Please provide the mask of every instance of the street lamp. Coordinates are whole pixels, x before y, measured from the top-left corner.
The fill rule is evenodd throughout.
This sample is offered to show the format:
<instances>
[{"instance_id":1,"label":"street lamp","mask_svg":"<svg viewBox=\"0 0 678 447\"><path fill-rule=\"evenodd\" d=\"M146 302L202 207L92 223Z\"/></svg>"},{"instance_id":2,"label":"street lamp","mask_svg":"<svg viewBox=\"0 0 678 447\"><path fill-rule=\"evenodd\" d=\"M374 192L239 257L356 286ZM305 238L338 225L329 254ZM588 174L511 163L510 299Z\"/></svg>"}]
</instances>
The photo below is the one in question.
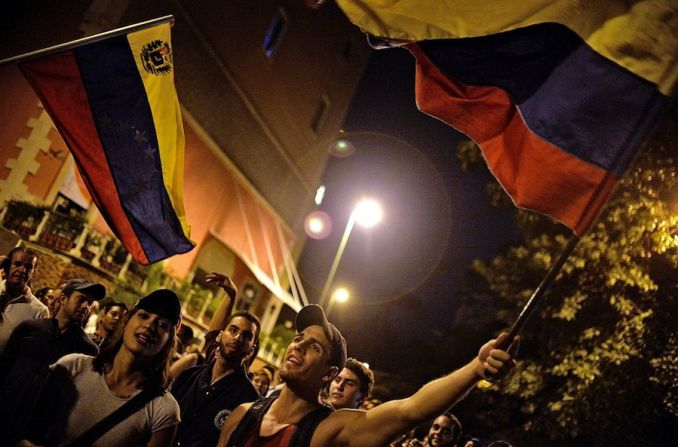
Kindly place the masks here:
<instances>
[{"instance_id":1,"label":"street lamp","mask_svg":"<svg viewBox=\"0 0 678 447\"><path fill-rule=\"evenodd\" d=\"M322 290L319 300L321 307L324 303L337 270L340 261L352 230L356 223L364 227L368 228L373 226L380 222L383 216L383 211L379 203L372 199L364 198L357 203L350 215L344 232L328 276Z\"/></svg>"},{"instance_id":2,"label":"street lamp","mask_svg":"<svg viewBox=\"0 0 678 447\"><path fill-rule=\"evenodd\" d=\"M328 316L332 310L335 302L343 303L347 301L350 297L350 293L347 288L342 287L338 287L331 296L327 307L326 316Z\"/></svg>"}]
</instances>

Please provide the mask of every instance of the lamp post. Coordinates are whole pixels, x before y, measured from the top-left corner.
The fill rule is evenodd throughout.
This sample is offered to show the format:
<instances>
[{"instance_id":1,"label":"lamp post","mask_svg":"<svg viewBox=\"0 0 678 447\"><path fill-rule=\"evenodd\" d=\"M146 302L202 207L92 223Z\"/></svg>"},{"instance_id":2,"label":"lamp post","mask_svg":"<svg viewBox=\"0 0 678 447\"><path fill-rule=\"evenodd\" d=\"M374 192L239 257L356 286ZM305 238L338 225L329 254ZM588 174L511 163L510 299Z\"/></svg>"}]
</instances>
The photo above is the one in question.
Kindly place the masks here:
<instances>
[{"instance_id":1,"label":"lamp post","mask_svg":"<svg viewBox=\"0 0 678 447\"><path fill-rule=\"evenodd\" d=\"M364 227L368 228L373 226L380 222L383 212L379 203L372 199L362 199L356 205L350 215L341 240L329 273L322 290L319 300L319 305L323 306L328 293L333 281L340 261L342 257L350 235L352 230L356 223Z\"/></svg>"},{"instance_id":2,"label":"lamp post","mask_svg":"<svg viewBox=\"0 0 678 447\"><path fill-rule=\"evenodd\" d=\"M331 296L327 308L326 315L328 318L334 306L335 302L343 303L349 300L350 296L350 292L345 287L340 287L335 290Z\"/></svg>"}]
</instances>

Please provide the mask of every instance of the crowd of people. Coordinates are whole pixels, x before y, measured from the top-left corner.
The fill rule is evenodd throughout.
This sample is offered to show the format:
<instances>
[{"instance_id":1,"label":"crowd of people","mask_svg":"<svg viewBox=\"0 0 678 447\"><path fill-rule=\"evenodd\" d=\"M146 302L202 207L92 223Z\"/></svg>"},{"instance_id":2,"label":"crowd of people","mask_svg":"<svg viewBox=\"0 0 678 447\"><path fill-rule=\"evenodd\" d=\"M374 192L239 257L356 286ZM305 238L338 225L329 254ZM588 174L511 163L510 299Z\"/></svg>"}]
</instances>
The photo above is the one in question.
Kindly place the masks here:
<instances>
[{"instance_id":1,"label":"crowd of people","mask_svg":"<svg viewBox=\"0 0 678 447\"><path fill-rule=\"evenodd\" d=\"M506 340L506 333L482 346L477 357L460 369L427 384L409 398L384 403L372 397L375 377L365 362L348 357L347 341L316 304L303 307L296 316L296 336L289 345L278 370L267 365L253 371L261 329L259 317L247 311L232 312L238 289L228 276L213 272L206 279L224 289L226 296L215 313L202 343L182 321L180 298L170 289L157 289L140 298L132 308L108 298L105 286L76 277L54 287L32 292L31 279L38 264L39 253L19 245L2 258L2 281L0 287L0 444L4 446L188 446L257 447L384 446L397 447L430 446L481 446L480 440L463 435L461 422L447 410L480 380L500 380L511 368L516 339L507 351L500 348ZM424 434L420 431L424 423L428 428Z\"/></svg>"}]
</instances>

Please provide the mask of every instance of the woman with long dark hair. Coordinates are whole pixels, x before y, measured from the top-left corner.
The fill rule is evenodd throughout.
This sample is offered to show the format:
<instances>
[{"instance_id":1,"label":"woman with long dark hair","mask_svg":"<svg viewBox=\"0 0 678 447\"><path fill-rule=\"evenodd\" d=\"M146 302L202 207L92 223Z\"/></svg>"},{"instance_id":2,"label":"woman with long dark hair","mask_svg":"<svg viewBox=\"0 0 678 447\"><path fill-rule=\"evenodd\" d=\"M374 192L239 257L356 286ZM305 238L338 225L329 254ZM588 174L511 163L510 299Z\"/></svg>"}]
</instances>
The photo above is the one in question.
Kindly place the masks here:
<instances>
[{"instance_id":1,"label":"woman with long dark hair","mask_svg":"<svg viewBox=\"0 0 678 447\"><path fill-rule=\"evenodd\" d=\"M84 438L89 446L168 446L172 444L180 418L178 405L170 393L166 392L169 380L168 370L173 351L176 330L180 320L180 302L175 293L167 289L159 289L144 297L126 316L123 324L119 325L113 337L105 344L97 357L74 354L63 357L52 366L51 379L43 394L37 407L44 411L34 417L27 437L32 442L54 446L81 445ZM132 411L93 440L87 432L112 413L130 402L135 396L139 409ZM149 397L136 396L143 393Z\"/></svg>"}]
</instances>

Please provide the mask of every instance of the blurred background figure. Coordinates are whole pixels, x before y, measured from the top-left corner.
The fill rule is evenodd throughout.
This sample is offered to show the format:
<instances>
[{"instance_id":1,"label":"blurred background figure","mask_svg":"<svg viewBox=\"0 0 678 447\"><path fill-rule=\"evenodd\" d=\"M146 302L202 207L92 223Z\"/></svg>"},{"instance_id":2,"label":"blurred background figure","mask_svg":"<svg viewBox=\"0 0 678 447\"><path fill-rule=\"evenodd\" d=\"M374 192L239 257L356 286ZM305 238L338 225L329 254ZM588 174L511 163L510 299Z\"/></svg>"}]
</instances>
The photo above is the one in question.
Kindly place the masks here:
<instances>
[{"instance_id":1,"label":"blurred background figure","mask_svg":"<svg viewBox=\"0 0 678 447\"><path fill-rule=\"evenodd\" d=\"M461 435L462 429L461 423L455 416L450 413L444 413L436 418L433 422L430 428L424 445L427 447L442 447L455 446Z\"/></svg>"},{"instance_id":2,"label":"blurred background figure","mask_svg":"<svg viewBox=\"0 0 678 447\"><path fill-rule=\"evenodd\" d=\"M36 292L35 295L43 304L47 306L49 297L47 296L51 293L53 293L53 289L49 287L43 287Z\"/></svg>"},{"instance_id":3,"label":"blurred background figure","mask_svg":"<svg viewBox=\"0 0 678 447\"><path fill-rule=\"evenodd\" d=\"M464 444L464 447L481 447L482 445L480 439L473 437L468 437Z\"/></svg>"},{"instance_id":4,"label":"blurred background figure","mask_svg":"<svg viewBox=\"0 0 678 447\"><path fill-rule=\"evenodd\" d=\"M55 317L57 314L61 303L60 298L66 284L65 282L60 284L56 289L53 289L51 295L48 295L47 303L46 304L48 308L50 316Z\"/></svg>"},{"instance_id":5,"label":"blurred background figure","mask_svg":"<svg viewBox=\"0 0 678 447\"><path fill-rule=\"evenodd\" d=\"M102 306L101 316L96 320L96 324L94 332L89 334L90 337L95 344L99 347L107 340L111 339L117 328L127 313L127 306L123 303L114 301L110 301ZM95 313L93 309L91 313Z\"/></svg>"},{"instance_id":6,"label":"blurred background figure","mask_svg":"<svg viewBox=\"0 0 678 447\"><path fill-rule=\"evenodd\" d=\"M372 399L367 399L360 405L359 409L365 410L369 410L373 408L382 404L381 400L374 398L370 398Z\"/></svg>"},{"instance_id":7,"label":"blurred background figure","mask_svg":"<svg viewBox=\"0 0 678 447\"><path fill-rule=\"evenodd\" d=\"M261 396L266 396L273 379L273 376L269 369L264 367L253 374L252 382L257 390Z\"/></svg>"}]
</instances>

